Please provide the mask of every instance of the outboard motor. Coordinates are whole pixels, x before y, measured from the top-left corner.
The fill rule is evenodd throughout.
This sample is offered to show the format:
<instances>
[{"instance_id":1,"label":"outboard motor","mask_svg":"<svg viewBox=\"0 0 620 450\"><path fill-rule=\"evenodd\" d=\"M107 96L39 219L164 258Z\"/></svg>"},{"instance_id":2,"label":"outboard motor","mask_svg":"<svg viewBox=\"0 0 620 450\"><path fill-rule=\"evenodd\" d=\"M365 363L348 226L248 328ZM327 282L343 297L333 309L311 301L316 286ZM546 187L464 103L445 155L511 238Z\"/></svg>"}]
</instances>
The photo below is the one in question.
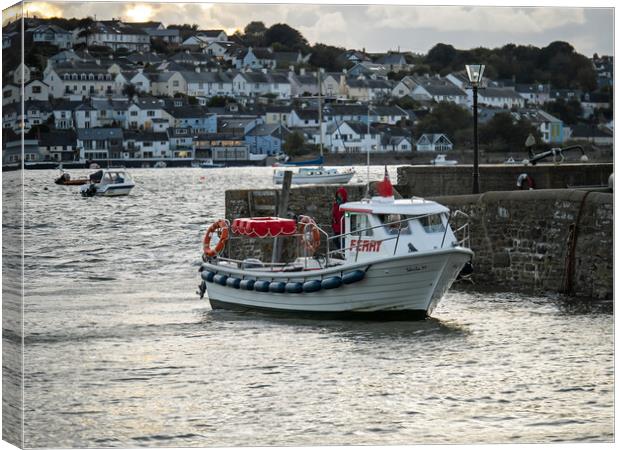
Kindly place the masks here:
<instances>
[{"instance_id":1,"label":"outboard motor","mask_svg":"<svg viewBox=\"0 0 620 450\"><path fill-rule=\"evenodd\" d=\"M95 185L96 184L90 184L86 189L82 189L80 192L83 197L92 197L96 195L97 189Z\"/></svg>"}]
</instances>

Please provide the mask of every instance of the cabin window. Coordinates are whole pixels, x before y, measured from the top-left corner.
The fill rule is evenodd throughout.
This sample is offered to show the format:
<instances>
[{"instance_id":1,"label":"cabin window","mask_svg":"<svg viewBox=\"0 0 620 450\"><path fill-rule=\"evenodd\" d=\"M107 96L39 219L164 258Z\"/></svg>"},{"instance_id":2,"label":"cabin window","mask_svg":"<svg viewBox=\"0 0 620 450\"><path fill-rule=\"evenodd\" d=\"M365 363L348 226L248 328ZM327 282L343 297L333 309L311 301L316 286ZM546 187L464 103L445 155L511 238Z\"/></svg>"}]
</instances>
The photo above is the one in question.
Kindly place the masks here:
<instances>
[{"instance_id":1,"label":"cabin window","mask_svg":"<svg viewBox=\"0 0 620 450\"><path fill-rule=\"evenodd\" d=\"M445 231L445 227L443 223L441 214L435 214L433 215L426 216L419 218L421 224L423 228L426 233L436 233Z\"/></svg>"},{"instance_id":2,"label":"cabin window","mask_svg":"<svg viewBox=\"0 0 620 450\"><path fill-rule=\"evenodd\" d=\"M359 233L361 230L361 236L365 236L369 237L373 236L373 230L368 228L372 227L371 226L368 215L364 214L350 214L350 233Z\"/></svg>"},{"instance_id":3,"label":"cabin window","mask_svg":"<svg viewBox=\"0 0 620 450\"><path fill-rule=\"evenodd\" d=\"M398 234L399 228L401 234L407 234L411 233L408 221L402 221L406 218L398 214L379 214L378 216L385 229L388 234Z\"/></svg>"}]
</instances>

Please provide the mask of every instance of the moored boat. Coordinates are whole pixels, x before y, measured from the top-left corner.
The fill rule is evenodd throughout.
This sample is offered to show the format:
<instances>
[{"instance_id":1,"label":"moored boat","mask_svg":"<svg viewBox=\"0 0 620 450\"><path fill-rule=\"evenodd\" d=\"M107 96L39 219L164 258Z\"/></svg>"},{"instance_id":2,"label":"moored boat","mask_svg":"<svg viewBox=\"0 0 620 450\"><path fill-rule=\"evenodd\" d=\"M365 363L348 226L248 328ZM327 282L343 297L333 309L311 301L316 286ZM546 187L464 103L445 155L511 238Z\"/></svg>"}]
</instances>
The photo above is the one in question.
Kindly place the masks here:
<instances>
[{"instance_id":1,"label":"moored boat","mask_svg":"<svg viewBox=\"0 0 620 450\"><path fill-rule=\"evenodd\" d=\"M316 168L301 168L292 174L292 184L345 184L349 182L355 174L355 170L351 169L340 171L336 169L328 169L321 167ZM276 184L283 184L284 171L280 170L275 170L273 177L273 182Z\"/></svg>"},{"instance_id":2,"label":"moored boat","mask_svg":"<svg viewBox=\"0 0 620 450\"><path fill-rule=\"evenodd\" d=\"M454 165L458 164L458 161L454 160L450 160L446 159L446 155L444 154L438 154L434 159L429 162L433 165Z\"/></svg>"},{"instance_id":3,"label":"moored boat","mask_svg":"<svg viewBox=\"0 0 620 450\"><path fill-rule=\"evenodd\" d=\"M90 175L89 180L89 184L82 185L80 188L80 194L85 197L98 196L124 196L128 195L135 185L129 173L122 169L104 169Z\"/></svg>"},{"instance_id":4,"label":"moored boat","mask_svg":"<svg viewBox=\"0 0 620 450\"><path fill-rule=\"evenodd\" d=\"M373 316L396 319L423 318L431 314L441 298L474 254L469 248L467 224L454 231L450 227L450 211L445 206L419 198L395 200L391 194L342 204L344 233L330 238L310 217L301 216L299 220L272 218L258 218L236 219L231 223L221 220L212 225L205 236L200 290L201 296L206 293L213 309L221 308L317 315L327 317ZM267 263L254 259L236 260L226 256L231 244L244 236L269 238L296 237L300 251L290 262ZM220 239L212 249L211 244L217 235Z\"/></svg>"},{"instance_id":5,"label":"moored boat","mask_svg":"<svg viewBox=\"0 0 620 450\"><path fill-rule=\"evenodd\" d=\"M89 179L85 177L77 178L71 178L70 174L61 170L60 176L55 179L54 183L58 185L66 185L68 186L83 185L89 182Z\"/></svg>"}]
</instances>

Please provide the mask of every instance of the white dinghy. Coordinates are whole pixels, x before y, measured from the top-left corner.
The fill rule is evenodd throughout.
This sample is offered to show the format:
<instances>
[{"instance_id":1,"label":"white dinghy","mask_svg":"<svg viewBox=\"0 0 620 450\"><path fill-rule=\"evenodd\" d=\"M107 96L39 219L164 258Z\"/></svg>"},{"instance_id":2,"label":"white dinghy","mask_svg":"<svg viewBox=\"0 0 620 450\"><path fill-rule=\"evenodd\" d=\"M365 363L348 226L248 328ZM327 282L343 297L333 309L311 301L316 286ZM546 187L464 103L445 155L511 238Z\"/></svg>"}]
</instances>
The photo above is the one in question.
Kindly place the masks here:
<instances>
[{"instance_id":1,"label":"white dinghy","mask_svg":"<svg viewBox=\"0 0 620 450\"><path fill-rule=\"evenodd\" d=\"M235 219L231 225L223 219L211 226L205 236L203 262L200 267L202 282L199 287L201 296L207 294L212 308L219 308L309 314L327 317L371 316L396 319L424 318L431 314L444 294L474 255L469 248L468 225L464 225L454 232L450 226L450 211L445 206L419 198L395 200L387 177L379 186L382 196L342 204L344 234L323 240L328 235L310 218L302 215L299 220L272 218ZM224 257L228 246L242 236L261 237L296 236L303 254L288 263L266 263L255 259L242 261ZM220 237L215 249L209 245L217 233ZM314 254L319 249L323 255Z\"/></svg>"}]
</instances>

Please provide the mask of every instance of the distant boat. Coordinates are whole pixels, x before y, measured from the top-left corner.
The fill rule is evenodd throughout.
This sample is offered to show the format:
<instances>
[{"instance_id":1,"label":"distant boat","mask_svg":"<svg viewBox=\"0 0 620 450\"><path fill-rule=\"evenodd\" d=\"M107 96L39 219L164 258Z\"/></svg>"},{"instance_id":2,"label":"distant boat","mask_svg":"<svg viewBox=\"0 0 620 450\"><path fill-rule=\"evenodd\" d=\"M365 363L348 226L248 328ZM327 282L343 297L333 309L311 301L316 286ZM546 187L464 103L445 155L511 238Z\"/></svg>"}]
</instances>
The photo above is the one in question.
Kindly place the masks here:
<instances>
[{"instance_id":1,"label":"distant boat","mask_svg":"<svg viewBox=\"0 0 620 450\"><path fill-rule=\"evenodd\" d=\"M207 159L202 161L197 165L201 168L221 168L225 167L225 164L218 163L214 163L212 159Z\"/></svg>"},{"instance_id":2,"label":"distant boat","mask_svg":"<svg viewBox=\"0 0 620 450\"><path fill-rule=\"evenodd\" d=\"M154 168L166 168L167 166L165 162L163 161L159 161L155 163Z\"/></svg>"},{"instance_id":3,"label":"distant boat","mask_svg":"<svg viewBox=\"0 0 620 450\"><path fill-rule=\"evenodd\" d=\"M340 172L336 169L327 169L322 167L318 168L306 168L304 167L293 173L292 178L292 184L346 184L352 179L356 172L352 169ZM273 180L275 184L283 184L284 171L274 171Z\"/></svg>"},{"instance_id":4,"label":"distant boat","mask_svg":"<svg viewBox=\"0 0 620 450\"><path fill-rule=\"evenodd\" d=\"M60 169L61 173L59 177L54 180L54 183L58 185L83 185L89 182L89 179L85 177L72 179L70 174Z\"/></svg>"},{"instance_id":5,"label":"distant boat","mask_svg":"<svg viewBox=\"0 0 620 450\"><path fill-rule=\"evenodd\" d=\"M454 160L447 160L445 154L438 154L434 159L429 162L433 165L454 165L458 164L458 161Z\"/></svg>"},{"instance_id":6,"label":"distant boat","mask_svg":"<svg viewBox=\"0 0 620 450\"><path fill-rule=\"evenodd\" d=\"M283 161L274 163L274 166L280 166L284 167L289 166L293 167L302 166L318 166L323 165L324 161L323 156L319 156L321 157L312 160L300 161L291 161L288 157Z\"/></svg>"},{"instance_id":7,"label":"distant boat","mask_svg":"<svg viewBox=\"0 0 620 450\"><path fill-rule=\"evenodd\" d=\"M85 197L100 196L124 196L128 195L135 185L130 175L123 169L104 169L90 175L90 184L80 186L80 194Z\"/></svg>"}]
</instances>

